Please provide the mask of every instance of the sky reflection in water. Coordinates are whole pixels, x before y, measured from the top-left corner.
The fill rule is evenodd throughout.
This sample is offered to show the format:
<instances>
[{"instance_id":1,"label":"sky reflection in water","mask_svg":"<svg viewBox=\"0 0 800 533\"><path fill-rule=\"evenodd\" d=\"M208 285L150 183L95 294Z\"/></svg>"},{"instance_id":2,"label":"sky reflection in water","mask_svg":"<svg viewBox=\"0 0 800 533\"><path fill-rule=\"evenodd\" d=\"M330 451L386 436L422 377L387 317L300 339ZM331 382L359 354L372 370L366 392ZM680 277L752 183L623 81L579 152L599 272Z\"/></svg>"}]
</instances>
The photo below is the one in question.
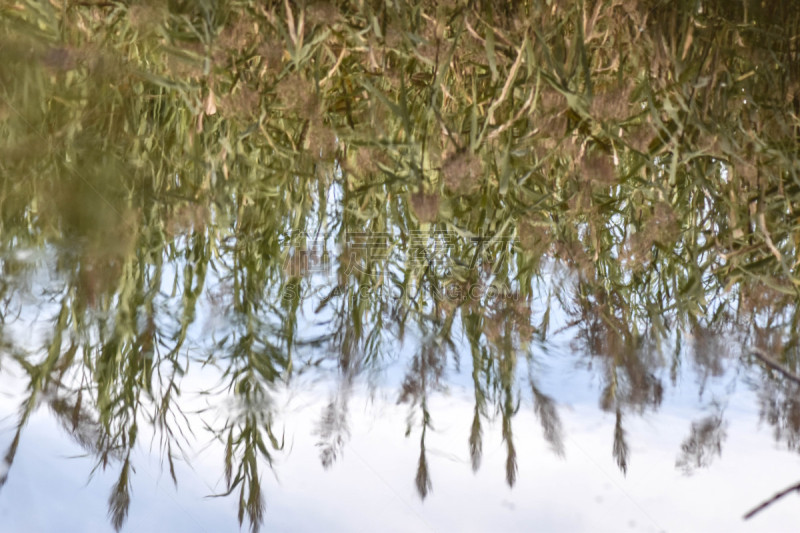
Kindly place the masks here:
<instances>
[{"instance_id":1,"label":"sky reflection in water","mask_svg":"<svg viewBox=\"0 0 800 533\"><path fill-rule=\"evenodd\" d=\"M662 365L651 369L666 385L660 407L622 416L629 453L626 476L612 454L617 415L601 409L596 401L603 388L599 362L577 348L569 329L534 347L537 388L553 400L560 426L561 455L545 437L530 393L521 393L519 410L512 418L518 472L512 489L506 479L508 452L502 433L502 415L491 412L483 433L483 452L478 471L472 472L469 442L475 401L470 368L448 364L441 390L427 398L433 431L427 431L425 447L432 488L423 501L415 481L420 451L418 419L403 436L414 409L398 402L407 363L419 341L411 332L394 359L378 372L348 381L324 371L311 370L276 388L270 406L277 414L273 423L286 438L284 450L274 455L274 472L265 469L260 477L267 502L264 530L297 531L527 531L533 523L541 531L788 531L795 512L789 499L748 522L741 521L743 512L780 487L794 483L800 469L797 456L789 455L760 415L755 391L762 373L730 356L716 360L714 376L684 348L685 361L673 386L668 383L668 368ZM117 478L114 469L94 471L97 462L66 433L47 408L40 408L29 421L0 505L0 516L7 531L108 531L106 496ZM187 448L187 461L177 462L178 489L174 486L151 439L154 433L141 434L133 459L132 501L127 531L236 531L234 498L208 498L226 490L222 472L225 447L200 429ZM229 416L224 395L205 395L223 379L220 370L195 364L182 380L180 403L193 429L202 428L203 422ZM18 408L26 397L24 377L12 362L3 366L0 411L4 437L12 434ZM324 467L321 429L332 404L344 409L345 428L336 458ZM718 420L721 439L707 443L703 454L686 454L691 426ZM214 323L209 306L201 306L196 320L207 328ZM568 322L562 313L555 313L554 325ZM526 389L527 379L517 379L521 391Z\"/></svg>"}]
</instances>

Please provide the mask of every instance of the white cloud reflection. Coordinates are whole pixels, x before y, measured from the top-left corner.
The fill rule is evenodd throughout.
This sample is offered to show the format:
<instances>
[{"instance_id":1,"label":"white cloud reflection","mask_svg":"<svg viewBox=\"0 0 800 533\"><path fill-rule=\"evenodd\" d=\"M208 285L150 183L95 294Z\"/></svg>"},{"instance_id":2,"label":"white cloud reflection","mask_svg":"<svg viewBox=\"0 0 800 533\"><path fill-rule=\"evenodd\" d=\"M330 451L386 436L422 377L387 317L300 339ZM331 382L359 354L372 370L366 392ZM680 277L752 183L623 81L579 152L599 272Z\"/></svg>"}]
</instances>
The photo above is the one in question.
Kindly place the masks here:
<instances>
[{"instance_id":1,"label":"white cloud reflection","mask_svg":"<svg viewBox=\"0 0 800 533\"><path fill-rule=\"evenodd\" d=\"M268 504L263 531L784 531L792 530L799 515L795 499L788 497L746 523L740 517L758 502L800 478L800 458L777 448L768 428L760 428L754 395L743 387L727 399L728 436L720 458L688 477L674 466L691 421L703 416L689 381L668 391L660 411L641 416L626 415L625 426L631 451L627 478L618 469L611 454L615 417L598 409L590 374L563 358L546 383L558 401L564 432L564 459L552 453L530 405L525 402L512 422L518 465L517 484L510 490L505 481L506 452L498 421L484 429L482 465L476 473L471 470L468 440L473 410L471 392L458 384L428 400L434 429L426 437L427 456L433 488L423 503L417 495L414 480L419 453L419 429L414 425L410 437L404 437L408 406L395 404L397 393L393 388L355 389L349 403L349 438L339 459L326 471L320 463L315 430L327 400L327 384L294 388L277 395L279 422L285 429L286 447L275 463L275 475L262 468L262 489ZM9 532L111 531L107 515L107 498L120 466L99 471L86 483L96 459L79 456L85 453L64 432L44 406L30 420L6 486L0 494L0 529ZM222 447L195 425L201 435L190 464L177 463L178 490L160 465L157 442L150 451L148 438L142 438L133 462L135 467L130 514L123 531L215 532L238 531L236 497L205 498L222 487ZM0 400L2 447L11 440L22 384L5 365ZM184 390L201 389L216 377L207 374L184 384ZM195 396L194 408L205 400Z\"/></svg>"}]
</instances>

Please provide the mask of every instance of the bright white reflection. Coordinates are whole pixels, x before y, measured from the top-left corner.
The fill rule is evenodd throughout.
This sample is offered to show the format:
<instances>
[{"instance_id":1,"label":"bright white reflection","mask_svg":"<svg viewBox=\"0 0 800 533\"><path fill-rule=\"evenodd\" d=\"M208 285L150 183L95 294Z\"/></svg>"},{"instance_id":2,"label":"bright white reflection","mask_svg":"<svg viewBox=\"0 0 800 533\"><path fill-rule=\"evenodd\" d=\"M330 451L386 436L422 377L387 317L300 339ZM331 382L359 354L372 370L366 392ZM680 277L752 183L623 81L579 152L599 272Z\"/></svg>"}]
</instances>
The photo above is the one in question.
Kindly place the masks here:
<instances>
[{"instance_id":1,"label":"bright white reflection","mask_svg":"<svg viewBox=\"0 0 800 533\"><path fill-rule=\"evenodd\" d=\"M341 455L327 471L320 463L317 428L335 384L323 382L298 384L275 395L278 428L285 428L286 447L274 466L274 474L263 464L261 481L267 504L264 531L783 531L796 524L796 503L789 497L746 523L740 517L755 504L800 478L800 460L775 446L769 428L760 426L754 395L730 372L708 384L700 402L696 386L686 374L675 388L668 387L661 409L656 414L626 415L625 428L630 449L628 474L624 477L611 457L615 417L597 408L597 386L591 372L578 367L568 354L549 356L547 378L543 386L557 400L564 431L564 458L557 457L547 444L529 402L524 401L512 423L519 470L513 490L505 482L506 454L499 418L484 429L482 464L475 474L471 469L468 440L473 410L472 391L458 384L428 399L434 430L427 433L426 445L432 490L422 502L413 483L420 453L418 424L404 437L409 407L396 404L397 389L389 386L369 390L356 386L349 400L349 434ZM0 521L4 532L110 531L106 502L119 467L115 464L88 477L96 461L73 443L43 405L28 424L6 486L0 495ZM178 490L173 485L167 470L160 467L157 442L150 451L148 436L142 436L134 461L132 504L124 531L217 532L238 531L236 497L206 498L210 494L223 491L222 469L223 447L202 430L196 413L190 417L198 436L188 464L177 464ZM687 477L675 464L691 420L702 417L710 397L723 402L729 423L721 457ZM8 363L3 366L0 401L2 446L10 440L24 385ZM208 372L186 375L183 409L189 411L207 405L206 400L189 392L207 387L217 377ZM736 380L736 394L725 393Z\"/></svg>"}]
</instances>

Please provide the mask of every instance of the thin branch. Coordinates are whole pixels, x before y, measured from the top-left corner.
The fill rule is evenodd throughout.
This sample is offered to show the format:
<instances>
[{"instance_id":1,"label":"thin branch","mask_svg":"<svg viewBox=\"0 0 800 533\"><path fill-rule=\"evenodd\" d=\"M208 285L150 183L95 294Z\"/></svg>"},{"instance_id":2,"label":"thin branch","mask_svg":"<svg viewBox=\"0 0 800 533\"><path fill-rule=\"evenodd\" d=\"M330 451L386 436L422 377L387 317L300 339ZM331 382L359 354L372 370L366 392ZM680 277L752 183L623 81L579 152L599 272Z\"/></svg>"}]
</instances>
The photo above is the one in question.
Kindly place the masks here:
<instances>
[{"instance_id":1,"label":"thin branch","mask_svg":"<svg viewBox=\"0 0 800 533\"><path fill-rule=\"evenodd\" d=\"M784 375L787 378L800 386L800 377L771 357L766 351L756 347L751 347L749 351L768 366Z\"/></svg>"},{"instance_id":2,"label":"thin branch","mask_svg":"<svg viewBox=\"0 0 800 533\"><path fill-rule=\"evenodd\" d=\"M769 499L763 502L754 508L744 515L743 519L747 520L751 518L756 514L765 509L785 496L795 491L800 491L800 482L779 492L773 496Z\"/></svg>"},{"instance_id":3,"label":"thin branch","mask_svg":"<svg viewBox=\"0 0 800 533\"><path fill-rule=\"evenodd\" d=\"M328 81L330 80L339 68L345 56L347 51L347 47L343 47L335 63L322 80L320 80L319 85L321 87Z\"/></svg>"},{"instance_id":4,"label":"thin branch","mask_svg":"<svg viewBox=\"0 0 800 533\"><path fill-rule=\"evenodd\" d=\"M779 263L783 264L783 259L781 254L772 241L771 236L767 228L765 218L763 211L758 214L758 222L761 230L765 238L767 246L771 253L775 256Z\"/></svg>"}]
</instances>

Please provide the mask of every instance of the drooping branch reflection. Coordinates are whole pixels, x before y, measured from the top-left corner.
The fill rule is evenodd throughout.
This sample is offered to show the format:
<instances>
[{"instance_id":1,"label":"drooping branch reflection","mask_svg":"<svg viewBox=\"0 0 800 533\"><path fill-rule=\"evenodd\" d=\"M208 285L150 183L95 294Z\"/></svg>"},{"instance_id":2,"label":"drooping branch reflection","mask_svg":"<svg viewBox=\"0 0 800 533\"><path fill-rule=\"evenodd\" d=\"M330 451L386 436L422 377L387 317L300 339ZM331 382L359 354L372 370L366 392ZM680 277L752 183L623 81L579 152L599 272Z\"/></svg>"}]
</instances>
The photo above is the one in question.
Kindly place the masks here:
<instances>
[{"instance_id":1,"label":"drooping branch reflection","mask_svg":"<svg viewBox=\"0 0 800 533\"><path fill-rule=\"evenodd\" d=\"M322 464L328 469L346 452L355 388L396 363L405 372L395 396L409 411L407 434L421 439L414 484L423 499L434 485L425 442L436 430L433 401L463 365L471 376L474 404L465 444L473 470L479 470L489 428L498 423L505 450L505 480L513 486L520 475L513 422L532 410L553 453L564 456L566 433L540 363L554 339L569 336L573 350L601 383L598 405L615 418L610 455L624 474L634 467L626 421L661 408L665 392L691 357L701 385L739 367L756 387L764 419L790 450L800 441L796 387L747 351L752 344L792 372L798 372L798 283L797 52L799 11L785 3L744 8L727 2L596 1L574 6L506 3L489 18L487 5L330 4L173 2L166 7L104 3L43 10L24 2L0 14L0 47L10 52L0 75L0 363L21 368L28 386L3 463L0 487L12 472L22 433L38 406L47 404L69 434L103 467L120 468L109 499L111 522L120 529L128 514L134 450L142 434L155 432L162 460L177 484L174 462L206 430L223 445L224 495L237 494L239 517L257 531L267 511L260 476L284 447L276 394L305 373L318 373L336 383L316 429ZM722 452L726 422L722 408L691 424L677 467L702 468ZM203 427L190 427L184 384L204 368L216 369L216 382L202 391L215 415L203 413ZM20 331L37 331L34 346Z\"/></svg>"}]
</instances>

